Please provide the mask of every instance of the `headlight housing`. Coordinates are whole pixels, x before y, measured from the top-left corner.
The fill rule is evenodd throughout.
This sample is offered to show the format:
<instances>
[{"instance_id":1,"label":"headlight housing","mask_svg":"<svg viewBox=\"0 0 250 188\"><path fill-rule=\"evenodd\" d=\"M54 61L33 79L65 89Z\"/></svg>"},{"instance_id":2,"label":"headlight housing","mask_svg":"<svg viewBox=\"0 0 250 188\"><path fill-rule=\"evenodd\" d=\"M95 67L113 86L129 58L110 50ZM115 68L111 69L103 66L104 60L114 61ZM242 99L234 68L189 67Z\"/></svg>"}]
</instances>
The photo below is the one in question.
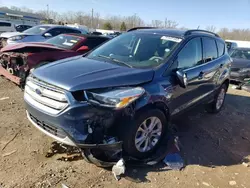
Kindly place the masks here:
<instances>
[{"instance_id":1,"label":"headlight housing","mask_svg":"<svg viewBox=\"0 0 250 188\"><path fill-rule=\"evenodd\" d=\"M14 41L21 40L27 36L21 35L17 35L19 36L14 36L9 38L9 40Z\"/></svg>"},{"instance_id":2,"label":"headlight housing","mask_svg":"<svg viewBox=\"0 0 250 188\"><path fill-rule=\"evenodd\" d=\"M116 89L99 92L85 92L85 96L88 101L95 104L105 107L111 107L109 108L119 109L124 108L136 100L140 97L145 93L145 90L143 88L139 87L134 87L136 88L116 88Z\"/></svg>"},{"instance_id":3,"label":"headlight housing","mask_svg":"<svg viewBox=\"0 0 250 188\"><path fill-rule=\"evenodd\" d=\"M243 68L239 70L239 72L243 73L247 72L250 72L250 68Z\"/></svg>"}]
</instances>

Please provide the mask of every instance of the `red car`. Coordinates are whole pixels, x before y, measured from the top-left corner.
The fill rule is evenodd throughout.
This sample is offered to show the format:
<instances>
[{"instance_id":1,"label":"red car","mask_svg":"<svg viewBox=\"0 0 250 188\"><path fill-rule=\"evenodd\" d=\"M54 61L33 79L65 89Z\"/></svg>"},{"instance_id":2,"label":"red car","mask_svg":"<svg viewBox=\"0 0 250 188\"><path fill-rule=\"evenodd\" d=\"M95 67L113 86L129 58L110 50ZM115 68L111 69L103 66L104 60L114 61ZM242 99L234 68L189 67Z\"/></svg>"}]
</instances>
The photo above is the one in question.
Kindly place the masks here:
<instances>
[{"instance_id":1,"label":"red car","mask_svg":"<svg viewBox=\"0 0 250 188\"><path fill-rule=\"evenodd\" d=\"M21 43L13 45L9 45L1 49L0 58L0 75L2 75L21 86L25 83L25 80L29 73L31 69L42 65L47 63L66 58L83 54L89 51L110 39L110 38L102 36L91 35L75 34L62 34L45 41L47 42L33 43Z\"/></svg>"}]
</instances>

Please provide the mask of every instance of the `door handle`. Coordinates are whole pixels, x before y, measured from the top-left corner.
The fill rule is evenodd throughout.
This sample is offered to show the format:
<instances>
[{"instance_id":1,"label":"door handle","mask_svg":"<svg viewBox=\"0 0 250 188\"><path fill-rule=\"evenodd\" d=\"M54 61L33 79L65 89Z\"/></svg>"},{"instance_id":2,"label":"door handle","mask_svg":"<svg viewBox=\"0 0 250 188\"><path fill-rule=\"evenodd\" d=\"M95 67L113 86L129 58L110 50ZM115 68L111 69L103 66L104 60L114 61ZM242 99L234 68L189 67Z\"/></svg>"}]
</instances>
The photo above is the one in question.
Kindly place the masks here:
<instances>
[{"instance_id":1,"label":"door handle","mask_svg":"<svg viewBox=\"0 0 250 188\"><path fill-rule=\"evenodd\" d=\"M199 80L204 78L204 73L201 71L198 76L198 78Z\"/></svg>"}]
</instances>

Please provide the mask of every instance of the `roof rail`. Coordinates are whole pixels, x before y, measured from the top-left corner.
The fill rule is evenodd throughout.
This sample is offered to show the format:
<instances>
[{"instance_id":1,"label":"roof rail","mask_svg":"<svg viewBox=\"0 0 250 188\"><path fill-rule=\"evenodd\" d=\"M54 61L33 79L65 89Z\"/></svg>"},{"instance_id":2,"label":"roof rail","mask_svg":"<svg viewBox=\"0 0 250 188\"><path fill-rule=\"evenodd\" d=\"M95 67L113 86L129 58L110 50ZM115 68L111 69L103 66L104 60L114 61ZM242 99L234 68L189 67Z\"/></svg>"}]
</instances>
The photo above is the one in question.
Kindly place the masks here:
<instances>
[{"instance_id":1,"label":"roof rail","mask_svg":"<svg viewBox=\"0 0 250 188\"><path fill-rule=\"evenodd\" d=\"M128 32L140 29L154 29L158 27L135 27L133 28L132 28L126 31Z\"/></svg>"},{"instance_id":2,"label":"roof rail","mask_svg":"<svg viewBox=\"0 0 250 188\"><path fill-rule=\"evenodd\" d=\"M192 32L201 32L211 34L217 37L221 37L219 35L213 32L212 32L205 30L193 29L195 30L188 30L184 33L184 37L185 36L192 34Z\"/></svg>"}]
</instances>

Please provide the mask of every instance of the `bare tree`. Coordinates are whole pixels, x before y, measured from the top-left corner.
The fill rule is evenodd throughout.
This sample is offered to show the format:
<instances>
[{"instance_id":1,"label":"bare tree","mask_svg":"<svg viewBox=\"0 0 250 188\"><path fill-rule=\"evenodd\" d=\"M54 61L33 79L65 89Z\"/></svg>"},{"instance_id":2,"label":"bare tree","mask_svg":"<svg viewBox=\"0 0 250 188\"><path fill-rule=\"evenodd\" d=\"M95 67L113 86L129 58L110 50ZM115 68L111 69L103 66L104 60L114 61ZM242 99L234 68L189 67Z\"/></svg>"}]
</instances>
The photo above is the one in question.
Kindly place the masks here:
<instances>
[{"instance_id":1,"label":"bare tree","mask_svg":"<svg viewBox=\"0 0 250 188\"><path fill-rule=\"evenodd\" d=\"M163 22L160 20L152 20L152 27L162 27L163 26Z\"/></svg>"},{"instance_id":2,"label":"bare tree","mask_svg":"<svg viewBox=\"0 0 250 188\"><path fill-rule=\"evenodd\" d=\"M164 27L167 28L177 28L178 24L179 25L176 21L170 20L166 18L165 17Z\"/></svg>"},{"instance_id":3,"label":"bare tree","mask_svg":"<svg viewBox=\"0 0 250 188\"><path fill-rule=\"evenodd\" d=\"M208 26L206 28L207 31L215 32L216 31L216 27L212 25Z\"/></svg>"}]
</instances>

